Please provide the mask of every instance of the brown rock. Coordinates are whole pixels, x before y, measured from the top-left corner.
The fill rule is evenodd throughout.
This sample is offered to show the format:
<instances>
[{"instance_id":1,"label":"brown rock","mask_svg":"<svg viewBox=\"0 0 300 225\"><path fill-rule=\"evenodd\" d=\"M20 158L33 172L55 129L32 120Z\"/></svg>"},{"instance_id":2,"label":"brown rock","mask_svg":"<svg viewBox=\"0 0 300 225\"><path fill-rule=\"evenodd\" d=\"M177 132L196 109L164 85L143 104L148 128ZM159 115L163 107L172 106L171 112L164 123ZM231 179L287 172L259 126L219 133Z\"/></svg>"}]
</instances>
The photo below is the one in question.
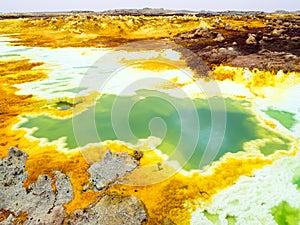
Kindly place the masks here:
<instances>
[{"instance_id":1,"label":"brown rock","mask_svg":"<svg viewBox=\"0 0 300 225\"><path fill-rule=\"evenodd\" d=\"M99 216L98 224L109 225L121 225L125 224L132 225L140 225L142 222L147 220L147 214L145 210L144 204L137 198L133 196L126 197L116 196L104 196L100 201L95 207L95 209Z\"/></svg>"},{"instance_id":2,"label":"brown rock","mask_svg":"<svg viewBox=\"0 0 300 225\"><path fill-rule=\"evenodd\" d=\"M244 29L248 29L248 25L246 24L244 24L243 27Z\"/></svg>"},{"instance_id":3,"label":"brown rock","mask_svg":"<svg viewBox=\"0 0 300 225\"><path fill-rule=\"evenodd\" d=\"M257 43L256 39L256 35L254 34L248 34L248 39L246 40L246 44L251 45L256 45Z\"/></svg>"},{"instance_id":4,"label":"brown rock","mask_svg":"<svg viewBox=\"0 0 300 225\"><path fill-rule=\"evenodd\" d=\"M292 37L291 40L294 41L300 41L300 37L298 36L294 36L296 37Z\"/></svg>"},{"instance_id":5,"label":"brown rock","mask_svg":"<svg viewBox=\"0 0 300 225\"><path fill-rule=\"evenodd\" d=\"M67 218L65 219L63 224L68 225L99 225L97 224L106 225L124 225L122 224L131 225L139 225L143 222L147 220L147 213L144 205L142 201L137 198L133 196L124 197L115 195L113 196L106 195L96 204L91 205L84 209L76 210Z\"/></svg>"},{"instance_id":6,"label":"brown rock","mask_svg":"<svg viewBox=\"0 0 300 225\"><path fill-rule=\"evenodd\" d=\"M282 29L274 29L271 33L272 36L277 36L277 37L282 35L282 33L286 30Z\"/></svg>"},{"instance_id":7,"label":"brown rock","mask_svg":"<svg viewBox=\"0 0 300 225\"><path fill-rule=\"evenodd\" d=\"M224 36L220 33L219 32L217 36L214 40L214 41L221 42L225 40Z\"/></svg>"}]
</instances>

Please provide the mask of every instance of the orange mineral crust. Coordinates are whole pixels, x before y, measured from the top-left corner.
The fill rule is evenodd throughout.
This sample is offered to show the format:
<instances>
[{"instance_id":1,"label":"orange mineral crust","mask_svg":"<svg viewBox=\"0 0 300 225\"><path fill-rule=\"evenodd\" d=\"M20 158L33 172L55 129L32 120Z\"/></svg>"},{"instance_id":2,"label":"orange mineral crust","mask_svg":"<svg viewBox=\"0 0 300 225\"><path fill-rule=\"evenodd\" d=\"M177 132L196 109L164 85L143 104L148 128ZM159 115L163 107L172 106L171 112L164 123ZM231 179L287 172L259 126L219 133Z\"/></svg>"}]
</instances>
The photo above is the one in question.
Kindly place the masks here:
<instances>
[{"instance_id":1,"label":"orange mineral crust","mask_svg":"<svg viewBox=\"0 0 300 225\"><path fill-rule=\"evenodd\" d=\"M272 163L272 161L267 159L262 159L258 157L247 158L249 159L242 159L228 158L214 169L213 173L209 175L204 175L197 173L197 172L190 176L185 176L179 173L164 181L153 185L145 186L123 186L121 185L113 187L110 192L125 196L130 195L134 195L143 201L147 208L149 216L148 224L159 224L164 218L168 218L177 224L189 224L191 215L189 209L199 207L199 200L204 201L210 201L212 196L220 190L232 185L237 181L239 177L243 175L247 176L251 176L254 170L262 168L264 166ZM141 177L134 177L138 180L148 176L146 174Z\"/></svg>"},{"instance_id":2,"label":"orange mineral crust","mask_svg":"<svg viewBox=\"0 0 300 225\"><path fill-rule=\"evenodd\" d=\"M44 63L33 63L26 59L25 60L11 61L0 61L0 90L1 94L0 103L1 107L0 124L0 131L2 137L0 141L0 155L1 157L5 156L9 147L15 145L21 144L19 141L20 137L16 137L17 132L14 134L10 134L12 133L11 129L14 124L18 121L17 116L23 113L39 110L39 109L44 103L44 101L38 100L33 97L29 95L23 96L25 95L19 96L14 93L18 90L12 85L16 84L35 81L36 80L42 79L47 77L47 75L39 70L35 70L35 68L42 65Z\"/></svg>"},{"instance_id":3,"label":"orange mineral crust","mask_svg":"<svg viewBox=\"0 0 300 225\"><path fill-rule=\"evenodd\" d=\"M40 113L46 102L35 98L31 96L16 95L17 88L13 87L14 84L24 83L46 78L46 74L42 72L42 68L36 68L44 63L33 63L28 60L19 60L17 61L4 61L0 62L0 84L1 100L0 131L2 137L0 141L0 154L1 158L7 155L7 151L10 146L17 146L30 155L26 167L28 174L28 179L25 186L35 181L39 175L44 174L52 175L52 170L60 170L65 172L71 179L74 190L74 203L71 201L69 208L74 209L84 207L94 201L95 194L90 190L82 194L82 188L84 184L88 183L88 176L87 169L89 165L82 156L80 152L67 154L57 151L57 146L53 145L47 145L41 146L39 140L29 140L26 136L25 130L13 130L12 127L19 121L18 116L27 113Z\"/></svg>"}]
</instances>

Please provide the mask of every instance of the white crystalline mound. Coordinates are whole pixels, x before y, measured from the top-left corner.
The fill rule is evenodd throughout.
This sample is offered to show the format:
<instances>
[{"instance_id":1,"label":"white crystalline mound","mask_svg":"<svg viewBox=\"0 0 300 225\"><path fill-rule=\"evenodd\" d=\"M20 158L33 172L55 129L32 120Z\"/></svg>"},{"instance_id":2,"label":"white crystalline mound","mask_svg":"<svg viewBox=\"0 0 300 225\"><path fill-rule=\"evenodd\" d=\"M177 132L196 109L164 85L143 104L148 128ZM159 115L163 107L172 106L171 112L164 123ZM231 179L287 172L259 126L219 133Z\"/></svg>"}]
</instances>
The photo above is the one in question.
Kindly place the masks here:
<instances>
[{"instance_id":1,"label":"white crystalline mound","mask_svg":"<svg viewBox=\"0 0 300 225\"><path fill-rule=\"evenodd\" d=\"M288 202L292 208L300 208L300 193L297 189L296 185L291 182L295 174L295 170L300 167L300 154L293 157L284 157L274 163L273 164L255 172L253 177L242 177L232 186L220 192L214 196L212 202L197 210L193 214L191 220L191 224L196 225L204 224L207 225L213 224L203 213L205 210L209 213L219 215L219 224L223 225L227 225L228 223L226 216L234 216L236 219L236 225L254 225L258 224L265 225L277 225L271 213L271 209L275 206L279 205L282 201Z\"/></svg>"}]
</instances>

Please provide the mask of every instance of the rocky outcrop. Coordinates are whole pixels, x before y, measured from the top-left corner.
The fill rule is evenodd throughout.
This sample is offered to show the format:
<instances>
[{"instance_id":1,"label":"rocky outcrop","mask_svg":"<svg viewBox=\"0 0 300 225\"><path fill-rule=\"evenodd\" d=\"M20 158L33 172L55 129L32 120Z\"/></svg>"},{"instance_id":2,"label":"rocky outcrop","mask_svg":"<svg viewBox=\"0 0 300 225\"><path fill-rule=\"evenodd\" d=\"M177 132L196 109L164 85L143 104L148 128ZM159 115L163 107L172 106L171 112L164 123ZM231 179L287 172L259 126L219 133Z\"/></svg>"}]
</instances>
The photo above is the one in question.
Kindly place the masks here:
<instances>
[{"instance_id":1,"label":"rocky outcrop","mask_svg":"<svg viewBox=\"0 0 300 225\"><path fill-rule=\"evenodd\" d=\"M248 34L248 39L246 40L246 44L251 45L252 44L256 45L257 43L256 39L256 35L250 34Z\"/></svg>"},{"instance_id":2,"label":"rocky outcrop","mask_svg":"<svg viewBox=\"0 0 300 225\"><path fill-rule=\"evenodd\" d=\"M71 184L67 176L58 171L55 171L55 180L52 179L46 175L40 175L36 183L30 185L27 191L23 186L23 181L27 179L27 174L25 170L25 165L27 158L27 154L13 147L8 151L8 156L0 160L0 193L2 193L1 198L1 208L9 212L9 216L3 221L0 224L11 224L20 214L27 213L27 218L23 221L25 225L38 224L61 224L63 220L67 215L63 206L63 204L70 202L73 198L73 192ZM56 188L56 193L51 186L53 182Z\"/></svg>"},{"instance_id":3,"label":"rocky outcrop","mask_svg":"<svg viewBox=\"0 0 300 225\"><path fill-rule=\"evenodd\" d=\"M144 205L140 200L133 196L126 197L105 195L99 202L91 205L84 209L80 209L73 212L68 216L63 205L69 203L73 198L73 191L71 183L67 175L59 171L53 171L54 176L52 179L47 175L40 175L35 183L29 185L27 191L23 185L23 181L27 179L27 173L25 170L25 166L27 159L27 154L12 146L8 151L8 156L0 160L0 213L2 213L0 220L1 225L13 224L21 221L23 225L52 224L105 224L136 224L138 225L147 220L147 214ZM138 165L138 161L126 153L122 153L112 154L109 150L102 161L93 164L89 170L91 174L91 180L95 186L96 191L101 190L129 172L135 169Z\"/></svg>"},{"instance_id":4,"label":"rocky outcrop","mask_svg":"<svg viewBox=\"0 0 300 225\"><path fill-rule=\"evenodd\" d=\"M300 38L300 20L296 17L276 18L270 19L267 14L260 14L256 15L244 15L243 19L246 23L241 27L235 27L221 22L223 17L215 17L216 24L212 24L211 28L200 29L200 28L188 32L184 32L174 36L173 39L176 43L190 50L206 62L210 68L220 64L238 67L257 68L262 70L277 71L281 70L286 71L300 71ZM267 25L264 27L249 27L246 20L250 21L258 17L260 23ZM236 20L239 18L233 16L229 19ZM188 65L192 68L194 66Z\"/></svg>"},{"instance_id":5,"label":"rocky outcrop","mask_svg":"<svg viewBox=\"0 0 300 225\"><path fill-rule=\"evenodd\" d=\"M93 164L88 170L91 175L90 180L94 185L95 190L98 191L102 190L106 185L116 181L118 178L123 176L129 172L133 171L138 165L138 161L127 153L120 153L112 154L109 150L101 161Z\"/></svg>"},{"instance_id":6,"label":"rocky outcrop","mask_svg":"<svg viewBox=\"0 0 300 225\"><path fill-rule=\"evenodd\" d=\"M105 225L121 225L125 224L132 225L138 225L147 220L147 215L144 204L137 198L133 196L124 197L118 196L112 196L106 195L97 204L89 206L85 209L81 210L76 210L65 220L64 224L73 225L85 225L87 224L92 225L96 225L100 224Z\"/></svg>"}]
</instances>

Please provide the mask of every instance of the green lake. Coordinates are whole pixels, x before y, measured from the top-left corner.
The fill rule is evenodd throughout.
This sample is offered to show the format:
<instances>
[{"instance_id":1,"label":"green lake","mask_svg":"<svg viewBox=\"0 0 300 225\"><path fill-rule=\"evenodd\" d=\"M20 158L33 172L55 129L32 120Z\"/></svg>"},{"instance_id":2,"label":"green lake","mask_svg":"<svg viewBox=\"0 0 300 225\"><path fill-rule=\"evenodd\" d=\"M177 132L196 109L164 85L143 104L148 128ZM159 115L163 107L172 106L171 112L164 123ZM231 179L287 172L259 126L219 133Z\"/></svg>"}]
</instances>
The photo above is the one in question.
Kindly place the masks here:
<instances>
[{"instance_id":1,"label":"green lake","mask_svg":"<svg viewBox=\"0 0 300 225\"><path fill-rule=\"evenodd\" d=\"M289 139L262 124L251 110L251 103L244 100L235 100L228 98L224 99L226 110L223 112L226 117L226 126L224 132L224 139L220 136L211 133L212 119L212 112L208 100L199 98L192 99L184 98L177 98L158 91L140 90L135 95L129 96L103 95L98 99L96 104L74 118L60 119L47 116L27 117L28 120L20 125L21 128L39 128L32 135L38 138L45 138L52 142L62 137L66 137L66 148L71 149L91 143L96 143L107 140L118 140L128 142L135 144L139 139L151 136L156 136L163 138L161 143L157 148L166 154L171 155L175 148L179 146L182 158L186 157L185 152L186 148L190 147L191 143L195 143L195 148L191 158L182 160L187 162L184 167L187 169L198 169L200 162L210 138L215 142L221 142L221 146L213 160L217 160L227 152L235 153L243 150L243 144L248 141L265 138L270 138L271 141L265 144L273 148L260 148L261 152L266 155L272 154L277 150L288 150L291 143ZM163 126L157 128L153 130L150 125L152 120L156 118L159 123L163 120L166 130L163 132ZM127 123L131 130L132 135L120 134L120 130ZM199 122L200 126L194 125L193 116L189 117L190 113L195 113ZM123 110L128 105L133 105L128 115ZM188 128L183 135L183 123L187 123ZM282 143L273 142L271 138L276 138L281 139ZM183 111L186 118L182 118L179 112ZM95 124L97 135L93 129L91 123ZM76 122L76 136L74 133L74 122ZM117 121L113 118L117 114ZM118 108L114 108L118 102Z\"/></svg>"}]
</instances>

